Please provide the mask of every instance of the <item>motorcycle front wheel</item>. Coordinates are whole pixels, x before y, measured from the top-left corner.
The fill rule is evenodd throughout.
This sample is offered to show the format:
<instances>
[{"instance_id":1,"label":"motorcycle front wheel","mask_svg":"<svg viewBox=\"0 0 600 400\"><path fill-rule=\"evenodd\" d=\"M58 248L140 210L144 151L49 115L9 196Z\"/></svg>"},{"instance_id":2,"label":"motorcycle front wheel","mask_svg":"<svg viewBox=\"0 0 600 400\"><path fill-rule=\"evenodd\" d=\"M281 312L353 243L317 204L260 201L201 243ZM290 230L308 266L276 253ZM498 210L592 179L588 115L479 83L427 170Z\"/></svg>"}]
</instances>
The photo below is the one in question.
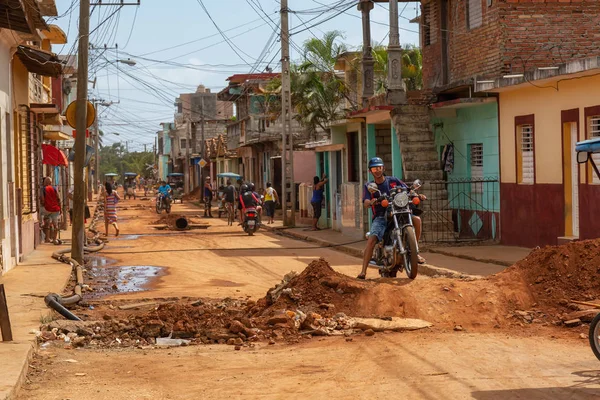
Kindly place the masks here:
<instances>
[{"instance_id":1,"label":"motorcycle front wheel","mask_svg":"<svg viewBox=\"0 0 600 400\"><path fill-rule=\"evenodd\" d=\"M418 270L418 256L416 236L414 230L413 226L407 226L404 230L403 235L405 248L407 252L405 256L405 270L408 278L413 279L417 278Z\"/></svg>"},{"instance_id":2,"label":"motorcycle front wheel","mask_svg":"<svg viewBox=\"0 0 600 400\"><path fill-rule=\"evenodd\" d=\"M161 207L160 202L158 199L156 202L156 212L157 214L161 214Z\"/></svg>"},{"instance_id":3,"label":"motorcycle front wheel","mask_svg":"<svg viewBox=\"0 0 600 400\"><path fill-rule=\"evenodd\" d=\"M589 332L589 339L592 350L597 358L600 360L600 314L598 314L592 321L590 325Z\"/></svg>"}]
</instances>

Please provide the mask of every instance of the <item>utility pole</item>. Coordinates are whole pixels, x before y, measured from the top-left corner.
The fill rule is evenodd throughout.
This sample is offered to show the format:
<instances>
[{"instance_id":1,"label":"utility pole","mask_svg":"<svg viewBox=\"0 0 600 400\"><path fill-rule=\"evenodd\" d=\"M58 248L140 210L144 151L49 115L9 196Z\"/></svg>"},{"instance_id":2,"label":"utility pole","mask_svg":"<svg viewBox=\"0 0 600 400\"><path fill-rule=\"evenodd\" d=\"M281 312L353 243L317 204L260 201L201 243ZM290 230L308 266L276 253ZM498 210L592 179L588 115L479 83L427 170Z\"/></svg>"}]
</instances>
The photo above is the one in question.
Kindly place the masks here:
<instances>
[{"instance_id":1,"label":"utility pole","mask_svg":"<svg viewBox=\"0 0 600 400\"><path fill-rule=\"evenodd\" d=\"M390 24L390 29L388 51L388 88L387 93L388 103L392 105L399 105L406 102L406 94L403 83L401 70L402 60L402 50L400 46L400 39L398 21L398 0L389 0Z\"/></svg>"},{"instance_id":2,"label":"utility pole","mask_svg":"<svg viewBox=\"0 0 600 400\"><path fill-rule=\"evenodd\" d=\"M95 170L94 179L95 181L99 180L99 141L100 137L99 132L99 127L98 114L96 110L96 117L94 122L95 150L94 157L95 161L95 165L94 170ZM98 187L97 182L92 182L93 188L93 193L97 195L98 193ZM94 105L95 110L99 109L98 108L98 102L95 100ZM91 176L90 179L91 181Z\"/></svg>"},{"instance_id":3,"label":"utility pole","mask_svg":"<svg viewBox=\"0 0 600 400\"><path fill-rule=\"evenodd\" d=\"M281 0L281 28L282 78L282 123L282 154L281 158L282 168L282 196L283 220L284 226L295 226L295 213L296 193L294 181L293 162L293 136L291 130L291 116L292 112L291 101L291 84L290 67L289 44L289 12L287 0ZM290 193L291 212L288 218L288 193ZM288 180L290 185L288 190Z\"/></svg>"},{"instance_id":4,"label":"utility pole","mask_svg":"<svg viewBox=\"0 0 600 400\"><path fill-rule=\"evenodd\" d=\"M360 0L358 7L362 14L363 45L362 66L363 73L362 88L362 106L364 107L368 106L368 101L374 94L373 80L374 72L374 61L372 55L370 24L370 11L374 8L374 4L372 0Z\"/></svg>"},{"instance_id":5,"label":"utility pole","mask_svg":"<svg viewBox=\"0 0 600 400\"><path fill-rule=\"evenodd\" d=\"M205 154L205 131L204 100L204 96L201 96L201 160L204 160ZM204 171L202 166L200 164L200 186L204 189ZM201 192L201 197L204 201L204 190L202 188Z\"/></svg>"},{"instance_id":6,"label":"utility pole","mask_svg":"<svg viewBox=\"0 0 600 400\"><path fill-rule=\"evenodd\" d=\"M189 161L190 137L191 121L187 121L186 124L186 150L185 154L186 154L184 162L184 191L186 194L190 192L189 185Z\"/></svg>"},{"instance_id":7,"label":"utility pole","mask_svg":"<svg viewBox=\"0 0 600 400\"><path fill-rule=\"evenodd\" d=\"M83 265L84 239L84 227L85 191L83 172L85 158L86 144L87 112L88 67L89 25L89 18L90 0L80 0L79 33L78 65L77 80L76 121L76 128L74 170L73 214L72 233L72 242L71 257L79 263Z\"/></svg>"}]
</instances>

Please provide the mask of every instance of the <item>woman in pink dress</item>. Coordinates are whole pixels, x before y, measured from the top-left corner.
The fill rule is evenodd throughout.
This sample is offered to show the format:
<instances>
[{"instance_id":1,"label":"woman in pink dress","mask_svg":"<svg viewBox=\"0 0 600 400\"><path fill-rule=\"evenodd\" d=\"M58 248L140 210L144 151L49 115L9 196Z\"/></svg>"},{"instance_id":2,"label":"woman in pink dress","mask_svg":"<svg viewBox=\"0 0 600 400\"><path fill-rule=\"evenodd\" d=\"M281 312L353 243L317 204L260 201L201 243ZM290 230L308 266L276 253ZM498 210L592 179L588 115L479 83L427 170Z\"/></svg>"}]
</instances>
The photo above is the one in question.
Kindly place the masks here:
<instances>
[{"instance_id":1,"label":"woman in pink dress","mask_svg":"<svg viewBox=\"0 0 600 400\"><path fill-rule=\"evenodd\" d=\"M116 206L120 198L116 190L113 190L112 186L108 181L105 184L104 208L104 212L105 226L106 235L108 238L108 228L109 224L113 225L116 231L115 236L119 236L119 229L117 223L117 217Z\"/></svg>"}]
</instances>

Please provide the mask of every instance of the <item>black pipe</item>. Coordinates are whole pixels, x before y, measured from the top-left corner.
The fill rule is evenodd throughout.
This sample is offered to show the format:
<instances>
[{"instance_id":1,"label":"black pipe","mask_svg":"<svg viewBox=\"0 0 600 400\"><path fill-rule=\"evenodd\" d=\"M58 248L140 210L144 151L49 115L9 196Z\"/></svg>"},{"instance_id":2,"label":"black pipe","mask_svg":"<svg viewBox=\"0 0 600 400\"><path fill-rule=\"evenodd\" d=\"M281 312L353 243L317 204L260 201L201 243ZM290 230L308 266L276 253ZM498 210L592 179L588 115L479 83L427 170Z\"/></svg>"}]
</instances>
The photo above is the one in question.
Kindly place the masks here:
<instances>
[{"instance_id":1,"label":"black pipe","mask_svg":"<svg viewBox=\"0 0 600 400\"><path fill-rule=\"evenodd\" d=\"M45 297L45 301L46 305L56 311L64 317L68 319L68 320L81 321L81 319L67 309L56 300L61 297L57 294L50 294Z\"/></svg>"},{"instance_id":2,"label":"black pipe","mask_svg":"<svg viewBox=\"0 0 600 400\"><path fill-rule=\"evenodd\" d=\"M179 217L175 222L176 228L179 230L183 230L188 228L188 220L184 217Z\"/></svg>"}]
</instances>

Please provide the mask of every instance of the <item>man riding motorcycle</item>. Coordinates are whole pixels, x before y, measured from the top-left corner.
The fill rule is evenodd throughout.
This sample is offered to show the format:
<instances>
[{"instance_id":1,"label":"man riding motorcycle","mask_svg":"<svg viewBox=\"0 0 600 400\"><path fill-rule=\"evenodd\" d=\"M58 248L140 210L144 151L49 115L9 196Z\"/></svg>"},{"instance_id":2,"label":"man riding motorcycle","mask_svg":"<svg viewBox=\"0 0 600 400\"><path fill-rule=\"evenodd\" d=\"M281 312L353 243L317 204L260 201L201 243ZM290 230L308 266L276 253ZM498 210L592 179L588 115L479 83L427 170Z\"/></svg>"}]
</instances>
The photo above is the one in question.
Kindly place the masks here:
<instances>
[{"instance_id":1,"label":"man riding motorcycle","mask_svg":"<svg viewBox=\"0 0 600 400\"><path fill-rule=\"evenodd\" d=\"M171 194L172 190L170 186L163 179L163 182L162 180L158 189L158 196L162 198L167 209L169 207L171 200Z\"/></svg>"},{"instance_id":2,"label":"man riding motorcycle","mask_svg":"<svg viewBox=\"0 0 600 400\"><path fill-rule=\"evenodd\" d=\"M240 192L238 204L238 210L240 210L240 225L243 225L244 220L245 212L247 208L256 208L258 213L260 201L260 197L255 194L250 188L254 186L251 182L248 184L242 184L240 188Z\"/></svg>"},{"instance_id":3,"label":"man riding motorcycle","mask_svg":"<svg viewBox=\"0 0 600 400\"><path fill-rule=\"evenodd\" d=\"M365 279L368 266L373 254L374 249L377 243L383 239L387 226L387 221L386 208L380 205L368 189L369 182L365 184L363 194L363 204L365 208L371 208L373 213L373 217L369 236L364 254L361 273L356 277L359 279ZM408 188L407 185L396 177L384 175L385 167L382 159L378 157L373 157L368 164L368 168L374 178L373 182L378 186L379 191L383 194L389 195L391 190L396 187ZM422 223L420 217L413 215L412 219L415 229L417 241L420 237ZM418 256L419 263L423 263L426 261L420 256ZM423 195L418 195L422 201L427 198Z\"/></svg>"}]
</instances>

